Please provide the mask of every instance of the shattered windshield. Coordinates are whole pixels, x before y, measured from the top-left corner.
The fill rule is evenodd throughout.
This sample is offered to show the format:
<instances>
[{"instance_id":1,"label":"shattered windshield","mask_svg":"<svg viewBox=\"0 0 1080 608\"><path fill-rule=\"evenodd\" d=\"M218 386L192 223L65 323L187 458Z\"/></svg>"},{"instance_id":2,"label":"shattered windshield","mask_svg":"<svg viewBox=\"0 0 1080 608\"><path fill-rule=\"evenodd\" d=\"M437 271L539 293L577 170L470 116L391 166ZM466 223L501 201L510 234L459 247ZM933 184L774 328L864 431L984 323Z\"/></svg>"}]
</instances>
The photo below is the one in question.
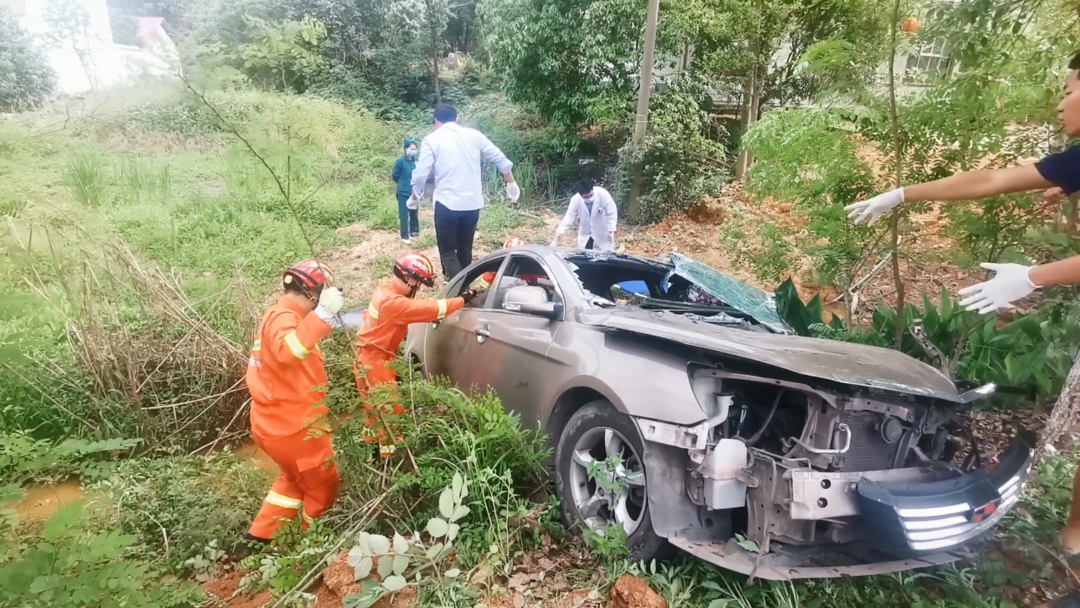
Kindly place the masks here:
<instances>
[{"instance_id":1,"label":"shattered windshield","mask_svg":"<svg viewBox=\"0 0 1080 608\"><path fill-rule=\"evenodd\" d=\"M738 310L751 316L758 322L776 332L787 333L791 331L778 315L773 295L735 278L720 272L706 265L676 253L671 253L669 257L674 267L674 273L694 283L704 291Z\"/></svg>"}]
</instances>

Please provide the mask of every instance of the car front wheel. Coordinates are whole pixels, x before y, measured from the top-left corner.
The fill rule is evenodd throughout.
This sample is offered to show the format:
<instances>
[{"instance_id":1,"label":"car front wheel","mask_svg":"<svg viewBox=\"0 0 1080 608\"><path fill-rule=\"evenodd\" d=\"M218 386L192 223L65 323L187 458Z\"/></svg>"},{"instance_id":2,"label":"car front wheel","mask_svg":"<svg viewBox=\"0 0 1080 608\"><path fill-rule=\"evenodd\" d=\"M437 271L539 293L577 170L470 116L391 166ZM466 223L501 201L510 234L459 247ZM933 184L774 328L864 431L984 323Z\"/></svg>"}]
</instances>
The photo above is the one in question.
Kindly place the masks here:
<instances>
[{"instance_id":1,"label":"car front wheel","mask_svg":"<svg viewBox=\"0 0 1080 608\"><path fill-rule=\"evenodd\" d=\"M648 491L642 455L644 451L641 439L633 420L619 412L606 400L597 400L586 405L574 413L561 432L556 448L556 490L561 503L562 516L566 525L572 528L586 527L603 535L613 526L621 527L626 536L631 558L645 561L656 556L666 542L653 531L648 506Z\"/></svg>"}]
</instances>

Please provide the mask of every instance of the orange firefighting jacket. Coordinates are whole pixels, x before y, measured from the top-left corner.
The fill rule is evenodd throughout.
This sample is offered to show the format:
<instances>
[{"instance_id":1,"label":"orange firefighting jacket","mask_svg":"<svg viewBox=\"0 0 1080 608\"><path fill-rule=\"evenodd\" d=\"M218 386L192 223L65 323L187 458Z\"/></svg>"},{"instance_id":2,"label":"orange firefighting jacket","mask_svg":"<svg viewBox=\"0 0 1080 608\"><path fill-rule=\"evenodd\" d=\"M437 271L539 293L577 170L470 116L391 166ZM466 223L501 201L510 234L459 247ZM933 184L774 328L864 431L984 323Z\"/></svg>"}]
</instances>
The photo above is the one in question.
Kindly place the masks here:
<instances>
[{"instance_id":1,"label":"orange firefighting jacket","mask_svg":"<svg viewBox=\"0 0 1080 608\"><path fill-rule=\"evenodd\" d=\"M255 337L246 374L246 381L252 400L250 417L253 435L266 439L280 439L299 432L327 413L324 388L327 382L323 355L316 344L330 333L331 327L314 313L305 313L299 304L287 297L283 297L266 311Z\"/></svg>"},{"instance_id":2,"label":"orange firefighting jacket","mask_svg":"<svg viewBox=\"0 0 1080 608\"><path fill-rule=\"evenodd\" d=\"M495 279L497 273L493 271L482 274L479 278L478 289L482 290L490 287ZM515 277L524 281L529 285L537 286L541 280L549 280L546 275L520 274Z\"/></svg>"},{"instance_id":3,"label":"orange firefighting jacket","mask_svg":"<svg viewBox=\"0 0 1080 608\"><path fill-rule=\"evenodd\" d=\"M357 335L358 358L365 363L376 361L386 361L396 357L400 343L404 340L409 324L436 321L464 307L464 300L460 297L445 299L413 299L408 296L408 289L398 280L388 277L376 290L364 314L362 326Z\"/></svg>"}]
</instances>

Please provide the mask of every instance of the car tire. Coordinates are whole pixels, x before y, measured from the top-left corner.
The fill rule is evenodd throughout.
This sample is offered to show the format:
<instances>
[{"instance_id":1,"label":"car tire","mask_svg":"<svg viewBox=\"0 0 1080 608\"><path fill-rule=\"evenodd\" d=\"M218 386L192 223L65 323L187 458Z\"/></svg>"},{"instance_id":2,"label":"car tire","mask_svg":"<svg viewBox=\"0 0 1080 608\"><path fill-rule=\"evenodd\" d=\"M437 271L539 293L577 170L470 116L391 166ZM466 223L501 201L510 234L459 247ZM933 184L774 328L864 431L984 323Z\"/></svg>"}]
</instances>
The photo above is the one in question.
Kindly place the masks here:
<instances>
[{"instance_id":1,"label":"car tire","mask_svg":"<svg viewBox=\"0 0 1080 608\"><path fill-rule=\"evenodd\" d=\"M597 519L587 517L588 513L583 514L581 506L592 501L596 491L596 481L582 478L582 454L586 447L602 437L614 438L625 467L634 478L640 471L643 495L633 496L638 487L627 485L629 495L626 499L627 507L618 510L636 522L627 537L627 547L633 560L649 560L661 554L667 542L654 532L648 506L647 486L641 456L644 452L644 446L637 427L629 417L619 412L609 401L602 399L588 403L573 414L562 430L557 442L555 457L555 472L556 492L560 501L563 521L570 530L579 531L588 518L594 523L599 523ZM591 452L596 455L609 444L605 444ZM607 506L609 524L614 512ZM575 462L575 451L580 454Z\"/></svg>"}]
</instances>

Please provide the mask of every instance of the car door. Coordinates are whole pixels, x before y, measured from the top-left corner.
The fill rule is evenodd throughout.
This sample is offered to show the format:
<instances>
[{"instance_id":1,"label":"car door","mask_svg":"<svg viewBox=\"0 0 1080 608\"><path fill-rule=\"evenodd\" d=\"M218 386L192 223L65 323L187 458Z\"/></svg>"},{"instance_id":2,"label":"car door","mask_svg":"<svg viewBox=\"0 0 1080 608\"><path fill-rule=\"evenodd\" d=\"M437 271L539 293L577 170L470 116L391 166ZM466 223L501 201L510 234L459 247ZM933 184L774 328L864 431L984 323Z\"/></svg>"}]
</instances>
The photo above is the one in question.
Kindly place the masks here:
<instances>
[{"instance_id":1,"label":"car door","mask_svg":"<svg viewBox=\"0 0 1080 608\"><path fill-rule=\"evenodd\" d=\"M423 361L427 375L447 377L460 388L467 391L474 385L474 354L469 351L477 339L478 311L494 296L489 288L469 305L448 315L442 320L430 324L426 330ZM456 297L466 289L482 285L482 276L488 273L497 273L504 262L506 255L491 259L486 259L466 271L450 284L442 296L446 298Z\"/></svg>"},{"instance_id":2,"label":"car door","mask_svg":"<svg viewBox=\"0 0 1080 608\"><path fill-rule=\"evenodd\" d=\"M562 321L502 309L502 299L516 278L526 277L530 283L538 276L551 277L551 273L540 257L527 253L511 254L493 289L492 298L484 307L476 311L476 339L470 346L470 375L472 384L481 387L490 386L500 398L504 407L520 414L523 426L535 429L541 420L543 389L543 379L550 376L550 367L555 364L548 359L548 351ZM557 286L550 291L553 301L563 301Z\"/></svg>"}]
</instances>

